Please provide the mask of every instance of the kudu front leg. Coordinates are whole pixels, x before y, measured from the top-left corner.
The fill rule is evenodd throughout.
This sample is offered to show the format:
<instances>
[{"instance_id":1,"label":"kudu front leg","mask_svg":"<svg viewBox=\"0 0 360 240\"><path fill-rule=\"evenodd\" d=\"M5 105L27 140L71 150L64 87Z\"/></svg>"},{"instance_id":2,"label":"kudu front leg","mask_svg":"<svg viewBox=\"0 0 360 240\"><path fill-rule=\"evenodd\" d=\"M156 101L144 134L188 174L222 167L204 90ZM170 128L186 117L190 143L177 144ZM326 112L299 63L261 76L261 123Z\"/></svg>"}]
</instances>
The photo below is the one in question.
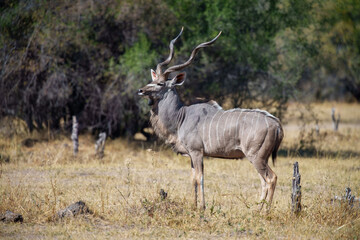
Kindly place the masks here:
<instances>
[{"instance_id":1,"label":"kudu front leg","mask_svg":"<svg viewBox=\"0 0 360 240\"><path fill-rule=\"evenodd\" d=\"M195 207L197 207L197 199L198 191L199 189L200 201L200 208L205 211L205 207L204 186L204 172L203 157L202 153L196 153L198 152L190 154L191 158L192 176L193 181L192 181L194 188L194 199Z\"/></svg>"}]
</instances>

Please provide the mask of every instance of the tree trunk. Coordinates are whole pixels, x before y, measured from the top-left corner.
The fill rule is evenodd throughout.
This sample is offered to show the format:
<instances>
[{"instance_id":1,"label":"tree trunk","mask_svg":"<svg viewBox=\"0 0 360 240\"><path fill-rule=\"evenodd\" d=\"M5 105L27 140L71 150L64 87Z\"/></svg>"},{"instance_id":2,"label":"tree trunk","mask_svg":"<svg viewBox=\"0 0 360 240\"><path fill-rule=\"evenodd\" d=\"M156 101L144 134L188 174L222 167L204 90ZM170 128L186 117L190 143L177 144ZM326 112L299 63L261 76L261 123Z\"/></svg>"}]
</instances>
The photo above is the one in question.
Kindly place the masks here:
<instances>
[{"instance_id":1,"label":"tree trunk","mask_svg":"<svg viewBox=\"0 0 360 240\"><path fill-rule=\"evenodd\" d=\"M350 79L347 77L346 77L342 79L344 83L346 88L354 97L357 101L358 102L360 102L360 84L357 84L355 80L354 79Z\"/></svg>"}]
</instances>

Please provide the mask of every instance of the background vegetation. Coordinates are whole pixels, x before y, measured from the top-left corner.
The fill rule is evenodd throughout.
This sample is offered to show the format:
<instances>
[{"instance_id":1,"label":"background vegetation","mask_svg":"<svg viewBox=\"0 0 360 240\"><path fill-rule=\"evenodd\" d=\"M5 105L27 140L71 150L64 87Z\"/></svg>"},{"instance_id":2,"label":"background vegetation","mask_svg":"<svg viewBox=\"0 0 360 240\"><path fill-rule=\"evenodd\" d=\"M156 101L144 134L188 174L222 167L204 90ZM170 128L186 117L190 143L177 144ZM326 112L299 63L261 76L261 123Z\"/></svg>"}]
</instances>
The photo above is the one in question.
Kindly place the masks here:
<instances>
[{"instance_id":1,"label":"background vegetation","mask_svg":"<svg viewBox=\"0 0 360 240\"><path fill-rule=\"evenodd\" d=\"M150 81L150 70L168 54L168 42L184 26L186 31L176 45L174 64L187 59L193 47L212 38L222 29L223 34L214 46L201 52L193 65L187 68L188 79L179 92L187 103L194 97L212 98L228 107L262 107L283 118L289 100L337 100L360 101L360 2L355 0L316 0L294 1L290 0L224 1L218 0L210 1L110 0L58 1L30 0L26 1L6 0L0 2L0 45L1 49L0 64L0 117L13 116L24 120L29 130L47 128L54 132L60 129L62 122L67 129L72 115L78 115L81 129L89 129L94 132L105 131L111 136L132 136L148 125L148 108L145 101L138 98L135 93L137 89Z\"/></svg>"}]
</instances>

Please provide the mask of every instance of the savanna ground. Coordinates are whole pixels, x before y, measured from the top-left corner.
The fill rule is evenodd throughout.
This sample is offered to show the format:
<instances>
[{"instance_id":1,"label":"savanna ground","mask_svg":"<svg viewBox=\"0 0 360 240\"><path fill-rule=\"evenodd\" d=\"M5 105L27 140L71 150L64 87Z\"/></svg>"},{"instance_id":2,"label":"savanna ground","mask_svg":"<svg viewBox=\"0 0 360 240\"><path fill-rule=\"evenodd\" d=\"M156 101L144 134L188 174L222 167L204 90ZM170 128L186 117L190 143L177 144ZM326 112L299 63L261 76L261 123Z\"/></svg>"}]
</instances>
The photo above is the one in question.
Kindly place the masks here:
<instances>
[{"instance_id":1,"label":"savanna ground","mask_svg":"<svg viewBox=\"0 0 360 240\"><path fill-rule=\"evenodd\" d=\"M100 160L94 156L94 139L88 135L79 136L80 150L77 157L73 157L70 138L64 135L50 137L47 133L28 135L22 133L11 137L7 136L3 119L0 145L1 157L0 180L0 213L9 210L22 214L24 218L24 223L0 223L0 239L111 239L134 238L183 238L187 239L210 238L313 239L360 239L360 210L356 208L350 210L338 204L331 204L331 199L336 195L343 195L345 187L350 187L356 196L360 196L360 104L325 103L314 105L314 111L319 119L320 135L311 134L314 123L307 125L304 134L305 141L300 141L299 135L300 125L297 104L290 104L290 113L284 125L285 137L276 166L270 165L279 177L271 213L257 212L260 190L260 180L253 166L246 160L205 159L205 196L207 209L203 212L193 209L193 199L190 181L190 159L178 156L166 147L142 142L129 142L125 140L107 140L104 159ZM299 162L301 177L303 210L297 217L291 213L290 199L293 164L295 160ZM58 221L53 218L57 211L79 200L84 200L94 213ZM341 115L340 129L338 133L333 133L330 115L332 105ZM33 146L27 147L23 145L25 137L39 140ZM161 200L159 192L162 188L169 194L165 200ZM18 129L23 125L19 122Z\"/></svg>"}]
</instances>

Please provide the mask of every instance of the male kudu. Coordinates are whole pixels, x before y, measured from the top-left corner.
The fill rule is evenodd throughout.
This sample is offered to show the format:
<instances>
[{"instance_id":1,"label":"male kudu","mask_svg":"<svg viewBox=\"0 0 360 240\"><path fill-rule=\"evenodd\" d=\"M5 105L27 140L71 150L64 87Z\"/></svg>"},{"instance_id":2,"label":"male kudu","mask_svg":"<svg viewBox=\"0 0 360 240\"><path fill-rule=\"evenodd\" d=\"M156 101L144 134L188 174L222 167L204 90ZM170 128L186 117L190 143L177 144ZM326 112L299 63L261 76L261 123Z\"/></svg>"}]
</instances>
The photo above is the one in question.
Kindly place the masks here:
<instances>
[{"instance_id":1,"label":"male kudu","mask_svg":"<svg viewBox=\"0 0 360 240\"><path fill-rule=\"evenodd\" d=\"M180 73L172 79L168 79L169 74L182 69L190 65L199 49L213 44L221 34L221 31L213 40L198 45L192 52L190 57L185 63L168 68L163 73L162 66L169 64L173 57L174 51L174 42L182 35L183 28L179 35L170 42L170 55L164 62L157 64L156 72L151 69L152 82L138 90L138 94L147 97L151 106L151 115L150 120L155 133L173 147L174 151L183 155L190 156L191 160L192 176L195 193L195 207L197 203L197 192L200 188L201 208L205 209L204 190L204 173L203 156L233 159L240 159L246 156L257 170L261 180L262 191L261 195L260 211L267 197L268 209L270 208L277 180L277 176L268 165L268 159L272 154L273 164L276 158L278 149L283 137L283 130L280 122L277 118L265 111L238 108L225 111L214 101L194 104L187 106L182 103L174 87L184 84L185 73Z\"/></svg>"}]
</instances>

